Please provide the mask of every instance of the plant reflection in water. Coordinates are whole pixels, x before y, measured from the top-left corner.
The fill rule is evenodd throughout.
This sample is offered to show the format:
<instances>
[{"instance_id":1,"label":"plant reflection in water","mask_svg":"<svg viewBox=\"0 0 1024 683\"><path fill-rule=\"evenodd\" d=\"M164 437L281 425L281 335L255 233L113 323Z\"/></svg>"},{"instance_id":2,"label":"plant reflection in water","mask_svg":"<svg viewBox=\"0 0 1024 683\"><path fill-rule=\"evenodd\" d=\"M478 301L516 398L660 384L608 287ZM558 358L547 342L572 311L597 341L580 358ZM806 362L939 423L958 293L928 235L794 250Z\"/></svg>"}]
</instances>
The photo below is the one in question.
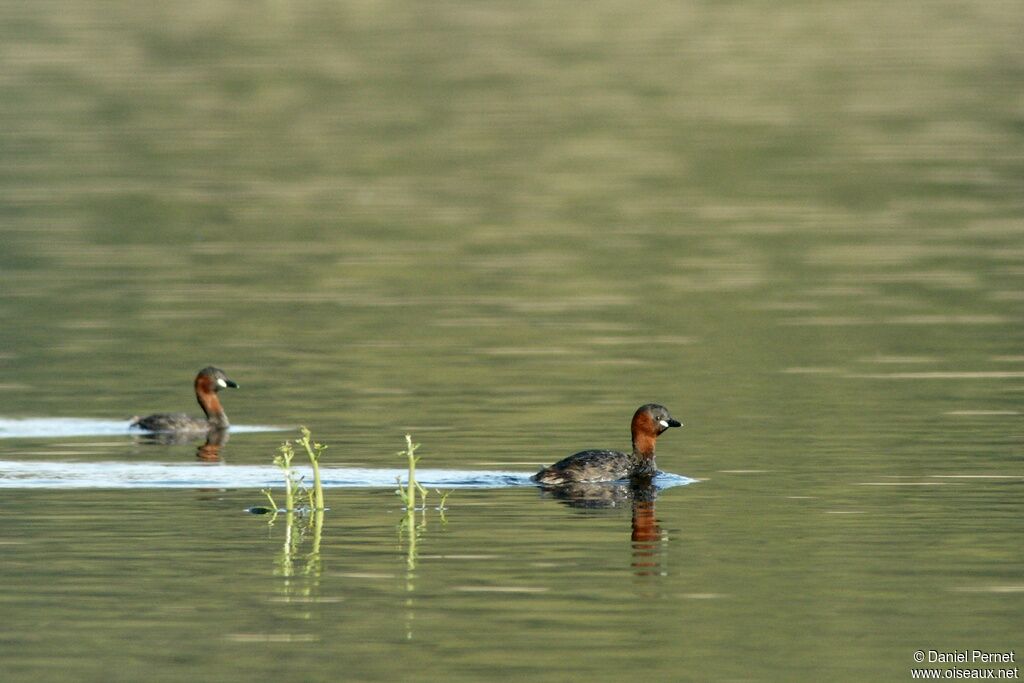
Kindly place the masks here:
<instances>
[{"instance_id":1,"label":"plant reflection in water","mask_svg":"<svg viewBox=\"0 0 1024 683\"><path fill-rule=\"evenodd\" d=\"M398 487L395 492L404 504L404 514L398 525L398 540L400 550L404 545L406 569L405 573L406 607L406 640L412 640L414 636L413 624L415 616L415 583L418 552L418 544L427 529L428 507L427 502L428 492L416 479L416 465L420 458L414 454L421 444L412 444L411 435L406 435L406 449L396 454L407 457L408 473L404 487L400 477L397 481ZM445 513L447 499L451 492L434 491L441 497L439 503L435 509L443 526L447 524ZM420 502L417 507L417 494Z\"/></svg>"},{"instance_id":2,"label":"plant reflection in water","mask_svg":"<svg viewBox=\"0 0 1024 683\"><path fill-rule=\"evenodd\" d=\"M276 562L275 575L285 578L283 593L286 598L300 597L307 599L313 597L319 588L322 571L321 548L324 513L324 509L317 509L310 512L285 511L285 539ZM300 549L311 535L311 543L308 552L301 554Z\"/></svg>"},{"instance_id":3,"label":"plant reflection in water","mask_svg":"<svg viewBox=\"0 0 1024 683\"><path fill-rule=\"evenodd\" d=\"M270 508L250 508L250 512L271 514L267 527L273 527L280 513L285 514L285 537L282 549L277 557L275 575L285 577L284 594L286 599L302 598L307 599L313 597L320 583L322 564L320 552L324 518L326 508L319 467L320 458L327 446L312 441L310 431L305 427L300 427L301 437L295 441L305 451L312 467L314 479L312 488L305 487L302 476L291 467L296 451L293 442L285 441L279 448L273 463L283 472L285 488L285 505L280 509L268 488L262 491L270 503ZM312 536L311 550L300 556L300 549L308 536ZM293 579L298 576L305 578L301 584L293 584ZM297 505L296 500L305 500L306 505ZM297 569L296 562L301 562L301 567Z\"/></svg>"}]
</instances>

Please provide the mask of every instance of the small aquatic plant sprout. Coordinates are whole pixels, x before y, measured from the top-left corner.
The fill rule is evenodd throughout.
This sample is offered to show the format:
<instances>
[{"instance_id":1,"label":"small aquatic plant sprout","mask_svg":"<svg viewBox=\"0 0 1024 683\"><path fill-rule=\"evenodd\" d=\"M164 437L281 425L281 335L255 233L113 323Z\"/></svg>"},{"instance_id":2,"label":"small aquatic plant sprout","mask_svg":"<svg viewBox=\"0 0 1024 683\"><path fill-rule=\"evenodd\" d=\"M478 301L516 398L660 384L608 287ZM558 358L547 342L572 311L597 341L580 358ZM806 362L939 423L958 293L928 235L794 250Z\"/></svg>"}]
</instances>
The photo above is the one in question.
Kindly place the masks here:
<instances>
[{"instance_id":1,"label":"small aquatic plant sprout","mask_svg":"<svg viewBox=\"0 0 1024 683\"><path fill-rule=\"evenodd\" d=\"M426 505L427 491L416 479L416 466L420 458L415 454L420 445L412 442L411 435L406 435L406 448L396 454L407 457L408 473L406 483L403 487L401 476L395 478L399 487L394 491L404 503L404 513L398 525L399 546L405 545L406 579L406 590L409 594L406 603L409 609L406 626L406 637L411 640L413 636L413 626L415 581L418 553L418 543L426 531L428 514ZM436 509L443 524L447 522L444 512L446 503L451 491L434 490L440 497L440 503ZM422 503L417 507L417 492Z\"/></svg>"},{"instance_id":2,"label":"small aquatic plant sprout","mask_svg":"<svg viewBox=\"0 0 1024 683\"><path fill-rule=\"evenodd\" d=\"M411 435L406 435L406 449L397 453L397 455L406 456L408 469L407 482L405 486L402 485L401 477L395 477L398 487L395 491L408 511L417 509L416 497L418 492L421 502L421 509L426 509L427 490L416 480L416 466L420 458L414 454L421 444L413 444ZM446 502L452 491L442 491L435 489L436 493L440 496L440 501L436 509L442 513L446 510Z\"/></svg>"},{"instance_id":3,"label":"small aquatic plant sprout","mask_svg":"<svg viewBox=\"0 0 1024 683\"><path fill-rule=\"evenodd\" d=\"M299 428L302 436L298 441L303 447L307 454L310 461L313 472L314 484L309 496L309 503L311 508L315 510L321 510L326 509L322 483L319 466L320 457L327 446L311 441L311 433L309 429L303 426Z\"/></svg>"},{"instance_id":4,"label":"small aquatic plant sprout","mask_svg":"<svg viewBox=\"0 0 1024 683\"><path fill-rule=\"evenodd\" d=\"M416 450L420 447L420 444L413 444L411 435L405 435L406 443L406 450L397 452L398 456L407 455L408 469L407 483L405 487L402 486L401 477L396 477L398 488L395 492L403 502L404 506L407 510L416 510L416 494L419 492L425 506L427 491L416 481L416 465L420 458L415 455Z\"/></svg>"},{"instance_id":5,"label":"small aquatic plant sprout","mask_svg":"<svg viewBox=\"0 0 1024 683\"><path fill-rule=\"evenodd\" d=\"M292 464L295 454L294 447L290 441L285 441L278 449L278 454L272 462L283 472L285 480L285 511L295 511L295 499L300 496L304 487L302 483L302 477L292 469Z\"/></svg>"},{"instance_id":6,"label":"small aquatic plant sprout","mask_svg":"<svg viewBox=\"0 0 1024 683\"><path fill-rule=\"evenodd\" d=\"M289 512L322 511L326 508L319 463L320 457L328 446L312 441L310 429L304 427L300 427L301 437L296 441L304 449L310 461L313 473L313 489L304 486L303 478L293 467L293 462L296 452L292 441L285 441L278 449L278 453L273 462L283 472L285 481L285 502L283 510ZM271 510L275 512L279 510L273 497L269 490L263 489L263 493L271 504ZM306 498L307 508L302 510L296 509L296 500ZM251 508L250 511L259 512L267 512L262 508Z\"/></svg>"}]
</instances>

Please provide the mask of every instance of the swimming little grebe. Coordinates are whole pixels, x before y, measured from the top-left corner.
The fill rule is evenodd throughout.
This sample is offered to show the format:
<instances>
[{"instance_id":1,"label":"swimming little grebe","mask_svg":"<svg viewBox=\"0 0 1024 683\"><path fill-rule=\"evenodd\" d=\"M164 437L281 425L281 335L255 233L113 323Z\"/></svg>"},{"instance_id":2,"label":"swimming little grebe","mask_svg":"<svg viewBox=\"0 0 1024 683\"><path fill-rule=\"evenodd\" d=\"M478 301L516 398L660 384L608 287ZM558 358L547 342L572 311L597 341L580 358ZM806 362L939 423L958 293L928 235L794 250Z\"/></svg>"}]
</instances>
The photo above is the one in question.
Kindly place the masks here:
<instances>
[{"instance_id":1,"label":"swimming little grebe","mask_svg":"<svg viewBox=\"0 0 1024 683\"><path fill-rule=\"evenodd\" d=\"M184 413L164 414L155 414L144 417L133 417L130 426L153 432L205 432L212 429L224 430L230 426L217 394L221 388L238 388L237 384L226 376L223 370L210 366L201 370L196 377L194 382L196 397L206 416L205 419L194 418Z\"/></svg>"},{"instance_id":2,"label":"swimming little grebe","mask_svg":"<svg viewBox=\"0 0 1024 683\"><path fill-rule=\"evenodd\" d=\"M681 427L682 423L674 419L666 408L657 404L646 404L637 409L631 421L632 453L606 450L590 450L579 452L543 469L531 478L538 483L555 486L576 482L595 482L652 477L657 473L655 461L655 444L658 436L671 427Z\"/></svg>"}]
</instances>

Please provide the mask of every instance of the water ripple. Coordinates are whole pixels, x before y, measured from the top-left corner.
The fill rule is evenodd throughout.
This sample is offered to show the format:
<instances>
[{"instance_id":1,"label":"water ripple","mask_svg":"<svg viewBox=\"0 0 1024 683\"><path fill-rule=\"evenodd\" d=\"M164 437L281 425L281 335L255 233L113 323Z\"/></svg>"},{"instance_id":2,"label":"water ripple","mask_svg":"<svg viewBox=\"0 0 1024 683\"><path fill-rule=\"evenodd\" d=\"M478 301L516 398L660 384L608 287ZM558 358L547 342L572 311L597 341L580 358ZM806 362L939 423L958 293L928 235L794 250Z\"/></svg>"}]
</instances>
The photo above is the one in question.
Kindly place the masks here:
<instances>
[{"instance_id":1,"label":"water ripple","mask_svg":"<svg viewBox=\"0 0 1024 683\"><path fill-rule=\"evenodd\" d=\"M0 438L32 438L94 436L140 434L145 433L136 431L129 432L130 421L126 420L107 420L87 418L0 418ZM250 425L231 425L231 433L276 431L280 431L287 428L270 426Z\"/></svg>"},{"instance_id":2,"label":"water ripple","mask_svg":"<svg viewBox=\"0 0 1024 683\"><path fill-rule=\"evenodd\" d=\"M229 465L221 463L156 463L21 461L0 461L0 488L51 488L67 489L98 488L114 489L133 488L245 488L278 487L282 486L282 472L272 465ZM418 482L426 488L503 488L535 485L529 478L532 472L422 469L417 471ZM335 488L390 488L407 479L407 470L379 468L321 467L323 486ZM662 473L655 480L655 487L662 489L689 484L696 480L678 475ZM296 471L308 481L313 481L310 468L297 467Z\"/></svg>"}]
</instances>

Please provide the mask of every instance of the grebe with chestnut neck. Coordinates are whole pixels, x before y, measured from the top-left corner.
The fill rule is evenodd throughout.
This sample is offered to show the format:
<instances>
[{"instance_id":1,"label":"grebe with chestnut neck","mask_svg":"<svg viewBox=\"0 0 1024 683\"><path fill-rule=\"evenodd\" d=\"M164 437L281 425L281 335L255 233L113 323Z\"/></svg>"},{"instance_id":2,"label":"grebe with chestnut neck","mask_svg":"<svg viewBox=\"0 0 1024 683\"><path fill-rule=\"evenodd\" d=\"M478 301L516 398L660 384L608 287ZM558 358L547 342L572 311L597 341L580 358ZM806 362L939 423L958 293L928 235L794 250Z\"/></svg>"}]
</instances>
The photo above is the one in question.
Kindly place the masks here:
<instances>
[{"instance_id":1,"label":"grebe with chestnut neck","mask_svg":"<svg viewBox=\"0 0 1024 683\"><path fill-rule=\"evenodd\" d=\"M649 479L657 474L655 459L655 446L658 436L670 428L684 426L674 418L664 406L657 404L646 404L637 409L631 421L632 453L608 450L587 450L573 454L533 475L532 480L543 485L556 486L582 482L603 482L625 480Z\"/></svg>"},{"instance_id":2,"label":"grebe with chestnut neck","mask_svg":"<svg viewBox=\"0 0 1024 683\"><path fill-rule=\"evenodd\" d=\"M172 433L183 432L201 433L213 430L226 430L229 426L229 422L218 397L218 392L223 388L237 388L238 384L228 378L222 370L211 365L199 371L194 382L196 398L205 415L205 419L190 416L184 413L167 413L155 414L143 417L133 417L130 427L152 432Z\"/></svg>"}]
</instances>

